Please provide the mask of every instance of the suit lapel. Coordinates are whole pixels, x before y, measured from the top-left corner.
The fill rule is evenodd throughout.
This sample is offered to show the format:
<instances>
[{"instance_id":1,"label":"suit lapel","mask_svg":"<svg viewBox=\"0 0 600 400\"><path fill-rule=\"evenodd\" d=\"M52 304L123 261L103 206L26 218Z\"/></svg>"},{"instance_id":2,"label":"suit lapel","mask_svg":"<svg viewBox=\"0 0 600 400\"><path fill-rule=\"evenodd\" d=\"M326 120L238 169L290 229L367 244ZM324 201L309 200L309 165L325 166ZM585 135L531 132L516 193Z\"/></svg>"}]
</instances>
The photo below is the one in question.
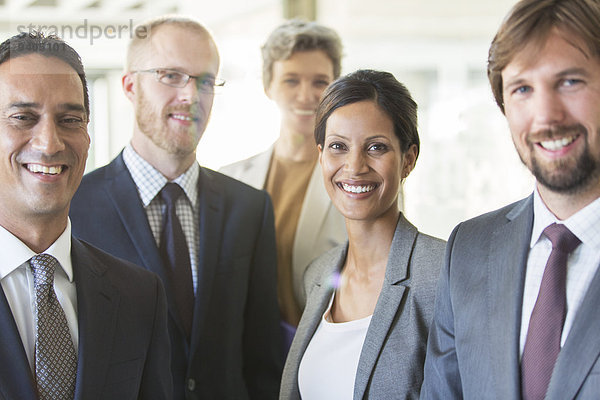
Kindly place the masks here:
<instances>
[{"instance_id":1,"label":"suit lapel","mask_svg":"<svg viewBox=\"0 0 600 400\"><path fill-rule=\"evenodd\" d=\"M346 256L347 247L340 247L339 253L333 254L331 258L323 259L323 268L316 264L311 267L317 269L324 268L318 280L313 283L313 286L308 288L307 295L307 302L291 348L289 353L288 360L294 360L292 372L293 382L291 382L292 392L291 398L300 398L297 378L300 362L315 332L321 321L323 314L327 308L333 292L331 284L331 278L334 272L339 272L343 266Z\"/></svg>"},{"instance_id":2,"label":"suit lapel","mask_svg":"<svg viewBox=\"0 0 600 400\"><path fill-rule=\"evenodd\" d=\"M406 285L402 283L408 278L408 269L413 247L418 233L416 228L409 223L401 213L394 235L387 264L384 283L375 308L360 355L354 389L354 399L363 399L367 387L389 331L397 314L406 289ZM404 335L406 327L400 325L395 329L399 329L399 335ZM413 332L406 331L406 335Z\"/></svg>"},{"instance_id":3,"label":"suit lapel","mask_svg":"<svg viewBox=\"0 0 600 400\"><path fill-rule=\"evenodd\" d=\"M125 165L121 154L115 161L116 165L112 175L106 187L108 194L112 201L114 206L118 213L125 228L146 268L151 270L160 276L166 281L159 252L149 224L148 219L134 182Z\"/></svg>"},{"instance_id":4,"label":"suit lapel","mask_svg":"<svg viewBox=\"0 0 600 400\"><path fill-rule=\"evenodd\" d=\"M171 287L169 279L165 274L162 260L148 221L145 211L134 182L125 165L121 153L115 160L108 174L109 181L105 188L119 215L129 237L133 243L140 258L145 268L159 275L164 285L167 296L168 307L170 315L176 323L181 331L184 332L184 328L175 304L174 293L176 289Z\"/></svg>"},{"instance_id":5,"label":"suit lapel","mask_svg":"<svg viewBox=\"0 0 600 400\"><path fill-rule=\"evenodd\" d=\"M3 290L0 286L0 393L0 398L13 399L36 400L37 396L35 382L32 373L20 336L9 305Z\"/></svg>"},{"instance_id":6,"label":"suit lapel","mask_svg":"<svg viewBox=\"0 0 600 400\"><path fill-rule=\"evenodd\" d=\"M199 225L199 241L198 266L197 270L198 276L198 284L194 310L194 317L192 331L200 333L203 329L202 324L205 320L206 308L210 305L210 301L215 271L217 267L221 239L224 220L223 199L222 189L218 187L209 172L205 168L201 168L198 182L200 218ZM200 335L193 335L191 346L192 353L197 348Z\"/></svg>"},{"instance_id":7,"label":"suit lapel","mask_svg":"<svg viewBox=\"0 0 600 400\"><path fill-rule=\"evenodd\" d=\"M593 366L600 356L600 340L598 340L598 332L600 332L600 314L598 310L598 304L600 304L600 268L596 273L578 311L564 346L559 354L546 397L551 400L568 399L574 399Z\"/></svg>"},{"instance_id":8,"label":"suit lapel","mask_svg":"<svg viewBox=\"0 0 600 400\"><path fill-rule=\"evenodd\" d=\"M520 374L519 345L524 279L533 222L533 202L531 196L516 205L506 216L506 223L493 232L490 242L487 276L487 299L488 307L487 318L490 356L493 360L490 363L498 390L496 393L505 393L505 398L520 398Z\"/></svg>"},{"instance_id":9,"label":"suit lapel","mask_svg":"<svg viewBox=\"0 0 600 400\"><path fill-rule=\"evenodd\" d=\"M273 152L274 146L270 146L268 150L257 155L251 158L246 165L246 168L240 176L240 179L255 188L260 190L264 189L267 176Z\"/></svg>"},{"instance_id":10,"label":"suit lapel","mask_svg":"<svg viewBox=\"0 0 600 400\"><path fill-rule=\"evenodd\" d=\"M76 283L79 333L78 368L75 399L86 399L97 398L100 394L99 389L104 383L109 364L112 342L116 326L116 319L119 301L118 294L104 275L106 268L96 259L92 259L90 254L80 242L73 237L72 242L72 253L74 277Z\"/></svg>"},{"instance_id":11,"label":"suit lapel","mask_svg":"<svg viewBox=\"0 0 600 400\"><path fill-rule=\"evenodd\" d=\"M307 265L311 262L310 255L318 236L315 232L318 232L331 203L323 184L321 168L318 162L317 162L310 179L302 206L295 235L292 258L293 278L293 282L302 282L303 275Z\"/></svg>"}]
</instances>

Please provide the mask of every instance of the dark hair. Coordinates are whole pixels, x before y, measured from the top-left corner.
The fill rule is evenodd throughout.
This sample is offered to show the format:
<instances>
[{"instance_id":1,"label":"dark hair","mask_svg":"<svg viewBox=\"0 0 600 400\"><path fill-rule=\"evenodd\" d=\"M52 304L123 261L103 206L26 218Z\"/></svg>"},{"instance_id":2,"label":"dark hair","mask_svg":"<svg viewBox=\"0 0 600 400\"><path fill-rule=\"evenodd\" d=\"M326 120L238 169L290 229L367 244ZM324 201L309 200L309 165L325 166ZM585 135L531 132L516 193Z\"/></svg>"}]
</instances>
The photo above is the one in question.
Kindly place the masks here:
<instances>
[{"instance_id":1,"label":"dark hair","mask_svg":"<svg viewBox=\"0 0 600 400\"><path fill-rule=\"evenodd\" d=\"M522 0L515 5L504 20L493 40L489 50L487 72L496 103L504 113L502 70L511 62L513 58L529 44L537 44L542 45L555 28L565 34L570 34L581 40L588 48L594 56L600 56L600 2L596 0ZM535 57L536 53L530 56Z\"/></svg>"},{"instance_id":2,"label":"dark hair","mask_svg":"<svg viewBox=\"0 0 600 400\"><path fill-rule=\"evenodd\" d=\"M402 152L406 152L412 145L416 145L418 157L420 146L417 123L417 104L412 98L407 88L388 72L369 70L358 70L334 81L325 91L317 108L316 123L314 135L317 144L323 146L325 138L327 120L334 111L343 106L363 101L374 101L385 114L387 114L393 123L395 134L399 140Z\"/></svg>"},{"instance_id":3,"label":"dark hair","mask_svg":"<svg viewBox=\"0 0 600 400\"><path fill-rule=\"evenodd\" d=\"M89 98L85 73L80 56L74 49L61 39L54 35L45 36L42 32L31 31L26 33L21 33L6 40L0 44L0 64L21 56L32 54L38 54L47 57L55 57L66 63L73 68L80 78L83 87L84 103L85 110L88 117L90 113L89 104Z\"/></svg>"},{"instance_id":4,"label":"dark hair","mask_svg":"<svg viewBox=\"0 0 600 400\"><path fill-rule=\"evenodd\" d=\"M341 72L342 44L339 35L332 29L319 24L315 22L308 22L297 19L293 19L287 21L275 29L269 36L267 40L261 49L263 62L263 71L262 76L264 89L267 90L271 83L272 79L272 69L274 62L289 59L295 52L306 51L321 50L326 54L331 61L333 66L333 78L337 79Z\"/></svg>"}]
</instances>

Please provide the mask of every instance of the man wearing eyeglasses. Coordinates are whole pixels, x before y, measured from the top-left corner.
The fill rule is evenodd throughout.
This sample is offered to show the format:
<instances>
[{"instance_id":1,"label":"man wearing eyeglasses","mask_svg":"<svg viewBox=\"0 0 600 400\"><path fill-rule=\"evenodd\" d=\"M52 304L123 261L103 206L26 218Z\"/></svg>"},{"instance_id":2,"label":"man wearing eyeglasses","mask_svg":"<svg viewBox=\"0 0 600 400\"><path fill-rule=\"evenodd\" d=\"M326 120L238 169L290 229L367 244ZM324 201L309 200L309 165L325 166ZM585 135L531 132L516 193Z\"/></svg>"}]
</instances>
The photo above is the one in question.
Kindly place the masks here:
<instances>
[{"instance_id":1,"label":"man wearing eyeglasses","mask_svg":"<svg viewBox=\"0 0 600 400\"><path fill-rule=\"evenodd\" d=\"M220 58L215 44L207 29L192 19L171 16L155 19L138 26L128 48L126 71L122 79L122 86L135 111L135 123L131 141L111 163L85 176L72 202L71 213L74 234L117 256L156 272L162 278L167 292L175 399L268 399L277 397L282 363L276 284L276 258L272 207L268 195L218 173L199 166L196 157L196 148L208 122L216 88L225 83L217 77Z\"/></svg>"}]
</instances>

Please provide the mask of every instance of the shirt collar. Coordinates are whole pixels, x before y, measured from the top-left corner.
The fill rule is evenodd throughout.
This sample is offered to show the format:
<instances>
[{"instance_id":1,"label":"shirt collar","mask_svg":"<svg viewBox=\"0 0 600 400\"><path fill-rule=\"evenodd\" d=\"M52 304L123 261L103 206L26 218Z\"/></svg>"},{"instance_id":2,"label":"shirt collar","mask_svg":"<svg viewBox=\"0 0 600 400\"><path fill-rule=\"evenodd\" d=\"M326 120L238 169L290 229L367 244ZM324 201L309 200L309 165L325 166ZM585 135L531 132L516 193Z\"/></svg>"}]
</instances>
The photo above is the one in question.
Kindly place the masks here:
<instances>
[{"instance_id":1,"label":"shirt collar","mask_svg":"<svg viewBox=\"0 0 600 400\"><path fill-rule=\"evenodd\" d=\"M129 143L124 149L123 154L124 161L135 183L144 206L146 208L157 195L168 181L164 176L137 153ZM198 181L200 169L198 162L194 162L184 173L172 181L180 185L193 206L196 207L198 196Z\"/></svg>"},{"instance_id":2,"label":"shirt collar","mask_svg":"<svg viewBox=\"0 0 600 400\"><path fill-rule=\"evenodd\" d=\"M568 218L562 221L555 217L543 202L536 187L534 194L534 221L530 246L533 247L538 241L544 229L552 223L563 223L583 244L591 246L600 251L600 235L597 234L597 230L600 225L600 198L595 200Z\"/></svg>"},{"instance_id":3,"label":"shirt collar","mask_svg":"<svg viewBox=\"0 0 600 400\"><path fill-rule=\"evenodd\" d=\"M0 279L4 278L37 254L26 245L19 239L0 225L0 245L3 250L2 262L0 262ZM71 259L71 223L68 219L67 227L55 242L47 249L43 253L51 255L57 259L60 265L71 283L73 280L73 271Z\"/></svg>"}]
</instances>

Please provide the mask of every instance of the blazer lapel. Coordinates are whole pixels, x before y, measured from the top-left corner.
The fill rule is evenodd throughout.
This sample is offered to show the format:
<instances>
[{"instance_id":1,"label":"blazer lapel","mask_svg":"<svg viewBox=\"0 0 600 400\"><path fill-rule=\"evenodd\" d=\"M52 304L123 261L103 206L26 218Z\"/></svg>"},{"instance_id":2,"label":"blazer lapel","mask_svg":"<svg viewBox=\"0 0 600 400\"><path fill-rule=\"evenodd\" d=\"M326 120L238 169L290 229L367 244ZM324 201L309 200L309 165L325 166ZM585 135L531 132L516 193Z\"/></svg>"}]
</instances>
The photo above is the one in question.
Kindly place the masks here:
<instances>
[{"instance_id":1,"label":"blazer lapel","mask_svg":"<svg viewBox=\"0 0 600 400\"><path fill-rule=\"evenodd\" d=\"M9 305L3 290L0 288L0 333L0 398L9 399L37 400L36 386L30 366L15 322Z\"/></svg>"},{"instance_id":2,"label":"blazer lapel","mask_svg":"<svg viewBox=\"0 0 600 400\"><path fill-rule=\"evenodd\" d=\"M122 153L114 160L114 168L109 170L111 174L106 190L113 203L130 238L145 268L159 275L164 285L167 296L168 307L170 315L176 323L180 330L184 333L184 328L175 304L174 295L176 288L171 287L169 280L165 273L164 267L142 203L133 180L123 161Z\"/></svg>"},{"instance_id":3,"label":"blazer lapel","mask_svg":"<svg viewBox=\"0 0 600 400\"><path fill-rule=\"evenodd\" d=\"M582 385L588 376L592 367L600 356L600 340L598 340L598 332L600 332L600 314L598 310L598 304L600 304L600 268L593 279L575 318L574 323L569 333L565 344L558 357L549 386L547 396L548 400L571 399L575 398Z\"/></svg>"},{"instance_id":4,"label":"blazer lapel","mask_svg":"<svg viewBox=\"0 0 600 400\"><path fill-rule=\"evenodd\" d=\"M198 284L194 310L193 332L202 332L206 308L211 305L209 300L211 296L215 271L217 267L221 236L224 221L223 198L222 190L216 185L208 170L201 168L198 184L200 207L198 269ZM192 354L196 349L200 335L193 335L191 345Z\"/></svg>"},{"instance_id":5,"label":"blazer lapel","mask_svg":"<svg viewBox=\"0 0 600 400\"><path fill-rule=\"evenodd\" d=\"M318 232L331 203L328 194L324 188L322 174L320 164L317 162L310 179L302 206L295 235L292 259L293 277L293 282L302 282L304 272L308 264L311 262L310 255L318 236L315 232Z\"/></svg>"},{"instance_id":6,"label":"blazer lapel","mask_svg":"<svg viewBox=\"0 0 600 400\"><path fill-rule=\"evenodd\" d=\"M118 213L125 228L145 266L149 269L156 273L166 282L161 259L142 203L136 188L135 184L124 163L121 154L115 161L116 165L115 172L108 183L106 189Z\"/></svg>"},{"instance_id":7,"label":"blazer lapel","mask_svg":"<svg viewBox=\"0 0 600 400\"><path fill-rule=\"evenodd\" d=\"M408 278L408 268L413 246L418 233L417 229L404 218L401 213L394 235L388 259L383 287L378 299L359 359L354 389L354 399L362 399L364 396L378 358L383 348L385 339L397 314L406 289L406 285L402 283ZM402 335L405 327L398 326ZM406 334L413 334L407 330Z\"/></svg>"},{"instance_id":8,"label":"blazer lapel","mask_svg":"<svg viewBox=\"0 0 600 400\"><path fill-rule=\"evenodd\" d=\"M264 189L267 176L273 152L274 146L270 146L266 151L260 153L248 160L247 164L245 166L245 170L239 175L244 179L239 179L259 190Z\"/></svg>"},{"instance_id":9,"label":"blazer lapel","mask_svg":"<svg viewBox=\"0 0 600 400\"><path fill-rule=\"evenodd\" d=\"M84 246L73 237L72 242L72 253L74 277L76 283L79 333L78 367L75 399L87 400L98 397L108 369L112 343L116 326L116 319L119 301L119 296L104 275L106 267L96 260L91 258Z\"/></svg>"},{"instance_id":10,"label":"blazer lapel","mask_svg":"<svg viewBox=\"0 0 600 400\"><path fill-rule=\"evenodd\" d=\"M331 256L331 258L323 259L322 267L319 265L312 265L315 269L324 268L318 280L314 282L313 286L308 288L307 297L307 302L288 356L288 364L291 364L290 374L285 374L293 379L289 384L292 389L291 398L300 398L297 376L301 359L305 352L316 330L319 325L333 293L333 289L330 283L332 274L341 270L346 257L347 247L340 246L339 252Z\"/></svg>"},{"instance_id":11,"label":"blazer lapel","mask_svg":"<svg viewBox=\"0 0 600 400\"><path fill-rule=\"evenodd\" d=\"M506 215L507 223L493 232L490 242L487 277L487 295L488 310L487 317L490 357L495 359L490 363L498 390L496 393L505 393L504 398L520 398L520 374L519 345L524 279L533 223L533 197L531 196L520 202Z\"/></svg>"}]
</instances>

